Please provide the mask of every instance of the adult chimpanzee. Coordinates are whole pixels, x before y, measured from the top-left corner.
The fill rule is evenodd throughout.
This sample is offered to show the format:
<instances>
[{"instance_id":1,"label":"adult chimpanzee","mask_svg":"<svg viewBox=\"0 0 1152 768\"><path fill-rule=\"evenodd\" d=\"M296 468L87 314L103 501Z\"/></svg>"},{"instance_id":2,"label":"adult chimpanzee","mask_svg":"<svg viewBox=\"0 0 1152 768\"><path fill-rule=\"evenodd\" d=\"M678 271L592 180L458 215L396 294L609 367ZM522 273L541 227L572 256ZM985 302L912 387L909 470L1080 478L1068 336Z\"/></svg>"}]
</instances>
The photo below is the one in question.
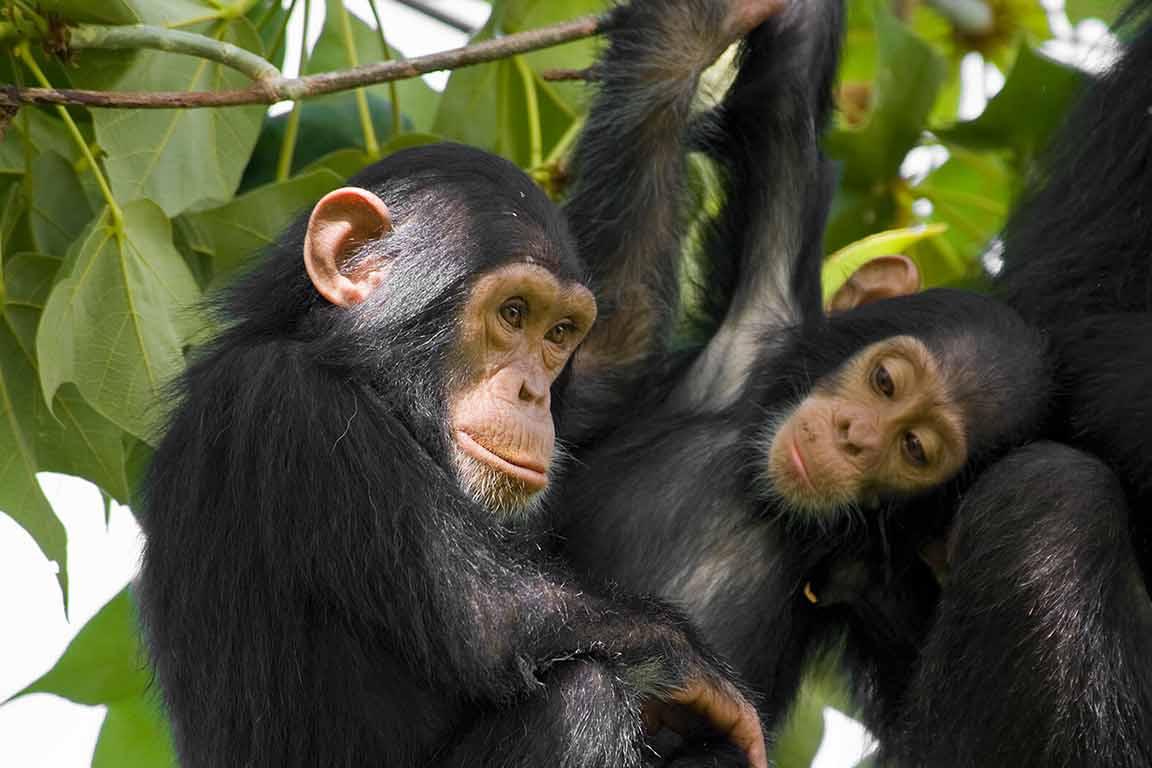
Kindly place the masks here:
<instances>
[{"instance_id":1,"label":"adult chimpanzee","mask_svg":"<svg viewBox=\"0 0 1152 768\"><path fill-rule=\"evenodd\" d=\"M526 176L506 161L458 145L437 145L396 153L324 197L225 298L223 332L201 353L180 384L180 399L151 465L140 516L148 540L140 580L141 614L184 766L361 766L365 765L638 766L643 754L641 704L656 701L645 717L661 719L670 704L694 710L764 767L763 741L755 711L676 613L648 600L603 600L576 590L563 573L532 557L537 548L523 525L553 473L554 431L549 401L571 355L594 321L596 307L560 214Z\"/></svg>"},{"instance_id":2,"label":"adult chimpanzee","mask_svg":"<svg viewBox=\"0 0 1152 768\"><path fill-rule=\"evenodd\" d=\"M868 267L838 305L845 310L824 318L819 301L820 237L829 184L817 139L827 120L843 8L839 2L795 2L748 37L734 85L712 115L693 128L695 139L718 163L727 202L707 229L702 245L715 272L706 279L711 339L667 369L650 366L663 381L616 428L583 452L563 491L563 552L584 575L630 592L661 594L685 608L707 638L762 693L764 717L773 722L792 700L804 660L843 637L863 695L876 704L871 721L896 743L901 734L899 706L933 618L937 594L934 576L914 550L930 521L917 521L898 554L878 564L905 568L891 590L874 593L872 539L858 534L888 532L882 516L947 506L958 478L968 476L1032 432L1044 416L1049 373L1043 341L1015 312L986 296L939 290L856 306L877 293L903 293L913 284L906 260L888 259ZM627 115L635 124L687 127L685 113L647 114L663 102L630 100ZM654 89L661 99L689 99L696 83L687 72L679 84L662 82ZM639 346L659 357L663 338L643 327ZM943 669L955 660L927 650L923 668ZM599 71L608 84L620 63L609 56ZM942 616L932 630L959 632L964 629ZM654 160L674 168L680 157L670 149ZM992 680L986 690L1007 700L1011 691ZM829 597L846 591L845 605L828 607ZM610 129L589 124L588 142ZM678 50L670 29L667 42L652 50ZM672 237L676 213L665 211ZM660 271L668 265L650 253Z\"/></svg>"},{"instance_id":3,"label":"adult chimpanzee","mask_svg":"<svg viewBox=\"0 0 1152 768\"><path fill-rule=\"evenodd\" d=\"M922 665L912 688L903 741L894 752L933 765L1152 766L1152 605L1148 587L1152 566L1152 214L1152 25L1147 16L1152 4L1142 2L1134 10L1142 26L1112 70L1086 90L1004 232L1000 285L1007 300L1046 332L1056 363L1056 400L1048 434L1097 455L1099 460L1057 445L1037 445L996 465L964 498L948 550L951 571Z\"/></svg>"}]
</instances>

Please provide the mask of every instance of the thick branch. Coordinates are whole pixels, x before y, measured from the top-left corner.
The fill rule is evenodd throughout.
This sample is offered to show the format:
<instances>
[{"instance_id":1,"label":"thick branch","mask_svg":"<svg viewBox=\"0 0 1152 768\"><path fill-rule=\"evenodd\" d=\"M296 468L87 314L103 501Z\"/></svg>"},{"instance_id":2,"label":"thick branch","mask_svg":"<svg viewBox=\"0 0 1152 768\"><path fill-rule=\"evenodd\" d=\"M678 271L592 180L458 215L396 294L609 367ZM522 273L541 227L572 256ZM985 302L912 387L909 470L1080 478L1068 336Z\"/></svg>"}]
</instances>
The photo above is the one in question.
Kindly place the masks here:
<instances>
[{"instance_id":1,"label":"thick branch","mask_svg":"<svg viewBox=\"0 0 1152 768\"><path fill-rule=\"evenodd\" d=\"M281 73L274 65L259 56L232 44L189 32L146 25L103 26L99 25L83 25L69 30L68 47L75 49L91 48L120 50L151 49L194 56L216 62L237 70L254 80L261 80L279 78Z\"/></svg>"},{"instance_id":2,"label":"thick branch","mask_svg":"<svg viewBox=\"0 0 1152 768\"><path fill-rule=\"evenodd\" d=\"M26 104L80 105L97 108L196 108L264 104L285 100L299 100L370 85L415 77L435 71L456 69L496 60L593 36L607 29L610 15L582 17L569 21L412 59L385 62L298 78L269 77L246 89L210 92L198 91L125 92L66 89L20 88L13 86L0 86L0 106L18 106Z\"/></svg>"}]
</instances>

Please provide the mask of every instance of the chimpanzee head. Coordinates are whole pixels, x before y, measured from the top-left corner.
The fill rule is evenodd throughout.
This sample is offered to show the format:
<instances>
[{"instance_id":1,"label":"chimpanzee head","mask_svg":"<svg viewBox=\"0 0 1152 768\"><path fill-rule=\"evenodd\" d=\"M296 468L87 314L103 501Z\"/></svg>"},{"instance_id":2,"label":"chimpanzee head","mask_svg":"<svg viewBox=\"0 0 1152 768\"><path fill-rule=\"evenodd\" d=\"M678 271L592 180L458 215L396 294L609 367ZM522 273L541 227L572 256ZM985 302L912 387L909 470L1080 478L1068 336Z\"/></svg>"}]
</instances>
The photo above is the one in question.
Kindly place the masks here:
<instances>
[{"instance_id":1,"label":"chimpanzee head","mask_svg":"<svg viewBox=\"0 0 1152 768\"><path fill-rule=\"evenodd\" d=\"M824 324L798 332L762 384L760 399L774 416L764 437L763 469L773 493L786 508L825 520L839 509L870 505L883 498L914 496L950 481L964 466L982 462L999 450L1025 439L1039 424L1047 407L1051 374L1042 337L1009 308L987 296L963 291L940 289L868 303L828 317Z\"/></svg>"},{"instance_id":2,"label":"chimpanzee head","mask_svg":"<svg viewBox=\"0 0 1152 768\"><path fill-rule=\"evenodd\" d=\"M303 261L315 298L311 311L325 338L337 341L329 353L355 375L364 375L418 440L481 504L507 518L527 513L548 485L556 454L551 389L595 319L596 307L562 215L533 182L510 162L463 145L437 144L398 152L349 180L349 185L325 195L312 209L302 240Z\"/></svg>"}]
</instances>

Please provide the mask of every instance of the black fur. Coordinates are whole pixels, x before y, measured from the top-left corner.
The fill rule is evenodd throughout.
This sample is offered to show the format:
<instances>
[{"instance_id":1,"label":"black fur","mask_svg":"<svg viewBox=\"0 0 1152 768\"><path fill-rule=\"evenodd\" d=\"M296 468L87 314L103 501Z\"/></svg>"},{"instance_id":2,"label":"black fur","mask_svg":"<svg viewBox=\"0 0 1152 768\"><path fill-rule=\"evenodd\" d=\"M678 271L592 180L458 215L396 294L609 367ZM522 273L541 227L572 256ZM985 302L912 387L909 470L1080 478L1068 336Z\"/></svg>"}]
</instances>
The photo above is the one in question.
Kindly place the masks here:
<instances>
[{"instance_id":1,"label":"black fur","mask_svg":"<svg viewBox=\"0 0 1152 768\"><path fill-rule=\"evenodd\" d=\"M224 331L199 354L178 387L176 408L148 473L140 518L147 540L139 591L151 658L168 707L182 764L187 768L235 766L638 766L645 754L638 705L692 679L735 690L675 612L651 601L597 598L570 587L565 573L542 561L529 533L505 528L459 489L448 453L444 392L462 303L473 280L498 264L530 258L568 280L584 275L563 219L540 191L514 165L476 150L445 144L400 152L350 180L387 200L395 222L391 236L367 246L366 257L391 265L384 285L351 311L323 303L306 277L301 254L306 220L296 222L255 271L230 291L221 307Z\"/></svg>"}]
</instances>

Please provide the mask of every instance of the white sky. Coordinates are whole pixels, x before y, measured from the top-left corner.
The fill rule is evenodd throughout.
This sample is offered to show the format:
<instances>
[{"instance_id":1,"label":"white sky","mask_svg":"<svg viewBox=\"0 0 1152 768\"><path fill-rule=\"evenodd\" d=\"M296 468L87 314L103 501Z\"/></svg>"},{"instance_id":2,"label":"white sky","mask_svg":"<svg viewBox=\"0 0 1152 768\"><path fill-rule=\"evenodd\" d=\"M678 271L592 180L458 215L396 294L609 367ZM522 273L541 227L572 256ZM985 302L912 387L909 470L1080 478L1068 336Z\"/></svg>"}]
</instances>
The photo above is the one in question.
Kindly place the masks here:
<instances>
[{"instance_id":1,"label":"white sky","mask_svg":"<svg viewBox=\"0 0 1152 768\"><path fill-rule=\"evenodd\" d=\"M71 621L65 620L55 577L55 565L47 561L24 530L0 513L0 702L7 698L50 669L80 627L136 574L140 553L140 533L128 509L116 506L105 528L101 497L93 486L75 478L44 473L39 482L67 530L71 597ZM85 768L89 766L104 712L103 708L82 706L42 693L0 707L0 766L7 768ZM390 42L406 56L415 56L465 44L466 35L389 0L379 1ZM825 709L826 736L813 768L835 768L853 766L872 749L866 731L856 722L831 709ZM1095 56L1108 43L1105 28L1098 22L1084 22L1074 30L1060 12L1054 28L1065 40L1052 51L1070 58ZM984 89L969 88L960 114L970 118L982 110L988 94L998 90L1004 79L976 56L964 62L966 83L984 81ZM435 0L480 26L489 6L476 0ZM374 27L367 0L349 0L351 10ZM312 36L318 36L323 17L323 2L315 2ZM302 19L299 8L289 30L289 40L298 39ZM443 88L446 72L426 77L434 87ZM285 66L285 74L293 74L299 63L292 54ZM937 166L947 155L924 161Z\"/></svg>"}]
</instances>

